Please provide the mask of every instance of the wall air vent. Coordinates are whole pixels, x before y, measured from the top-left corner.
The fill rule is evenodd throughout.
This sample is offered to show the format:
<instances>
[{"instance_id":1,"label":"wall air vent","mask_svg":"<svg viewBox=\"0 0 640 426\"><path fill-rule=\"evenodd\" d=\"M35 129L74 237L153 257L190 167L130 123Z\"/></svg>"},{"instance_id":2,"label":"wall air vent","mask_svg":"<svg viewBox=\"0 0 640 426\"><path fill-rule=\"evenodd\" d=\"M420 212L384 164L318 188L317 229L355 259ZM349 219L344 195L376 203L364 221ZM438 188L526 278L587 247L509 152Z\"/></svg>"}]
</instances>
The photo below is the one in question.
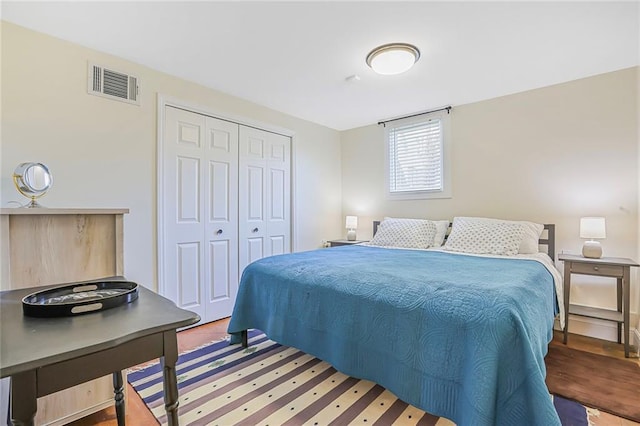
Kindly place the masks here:
<instances>
[{"instance_id":1,"label":"wall air vent","mask_svg":"<svg viewBox=\"0 0 640 426\"><path fill-rule=\"evenodd\" d=\"M138 78L134 76L109 69L95 64L89 63L88 72L88 93L91 94L129 103L139 105Z\"/></svg>"}]
</instances>

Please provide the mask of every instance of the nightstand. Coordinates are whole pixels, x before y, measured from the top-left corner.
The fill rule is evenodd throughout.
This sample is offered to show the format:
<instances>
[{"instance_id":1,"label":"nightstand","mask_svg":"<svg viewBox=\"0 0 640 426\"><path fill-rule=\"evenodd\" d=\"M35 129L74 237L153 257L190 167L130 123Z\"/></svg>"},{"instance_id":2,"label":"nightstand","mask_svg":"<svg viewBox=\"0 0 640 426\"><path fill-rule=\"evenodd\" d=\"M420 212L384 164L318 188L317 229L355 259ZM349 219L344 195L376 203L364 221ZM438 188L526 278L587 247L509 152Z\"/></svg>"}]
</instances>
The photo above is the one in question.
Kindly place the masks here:
<instances>
[{"instance_id":1,"label":"nightstand","mask_svg":"<svg viewBox=\"0 0 640 426\"><path fill-rule=\"evenodd\" d=\"M330 247L334 247L348 245L360 244L365 242L369 242L366 240L356 240L352 241L346 240L332 240L328 241Z\"/></svg>"},{"instance_id":2,"label":"nightstand","mask_svg":"<svg viewBox=\"0 0 640 426\"><path fill-rule=\"evenodd\" d=\"M565 323L563 343L567 344L569 314L594 318L616 322L618 326L618 343L622 343L622 326L624 325L625 337L624 341L625 349L625 357L629 358L629 328L630 290L630 268L640 266L639 264L630 259L607 257L596 259L573 255L560 254L558 259L564 262L564 280L563 291L565 311ZM571 274L611 277L617 279L617 310L603 309L577 305L570 305Z\"/></svg>"}]
</instances>

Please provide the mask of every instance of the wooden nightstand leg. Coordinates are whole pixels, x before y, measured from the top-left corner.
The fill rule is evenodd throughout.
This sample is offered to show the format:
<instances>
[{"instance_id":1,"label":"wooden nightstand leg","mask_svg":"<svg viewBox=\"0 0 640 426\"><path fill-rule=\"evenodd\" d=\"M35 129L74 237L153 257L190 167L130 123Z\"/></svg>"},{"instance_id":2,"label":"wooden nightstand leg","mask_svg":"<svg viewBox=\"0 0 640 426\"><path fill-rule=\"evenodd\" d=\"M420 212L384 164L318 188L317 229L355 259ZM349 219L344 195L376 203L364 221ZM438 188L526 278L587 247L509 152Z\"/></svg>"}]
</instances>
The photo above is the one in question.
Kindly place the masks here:
<instances>
[{"instance_id":1,"label":"wooden nightstand leg","mask_svg":"<svg viewBox=\"0 0 640 426\"><path fill-rule=\"evenodd\" d=\"M629 356L629 342L630 306L630 267L624 267L623 270L623 308L624 332L625 336L624 337L625 357L628 358Z\"/></svg>"},{"instance_id":2,"label":"wooden nightstand leg","mask_svg":"<svg viewBox=\"0 0 640 426\"><path fill-rule=\"evenodd\" d=\"M563 285L564 307L565 310L564 315L564 328L563 343L566 344L568 336L569 308L570 300L571 266L571 262L565 260L564 265L564 281Z\"/></svg>"},{"instance_id":3,"label":"wooden nightstand leg","mask_svg":"<svg viewBox=\"0 0 640 426\"><path fill-rule=\"evenodd\" d=\"M617 280L617 311L619 312L623 312L622 309L623 292L622 283L623 279L619 278ZM618 322L617 324L618 328L618 344L622 343L622 323Z\"/></svg>"}]
</instances>

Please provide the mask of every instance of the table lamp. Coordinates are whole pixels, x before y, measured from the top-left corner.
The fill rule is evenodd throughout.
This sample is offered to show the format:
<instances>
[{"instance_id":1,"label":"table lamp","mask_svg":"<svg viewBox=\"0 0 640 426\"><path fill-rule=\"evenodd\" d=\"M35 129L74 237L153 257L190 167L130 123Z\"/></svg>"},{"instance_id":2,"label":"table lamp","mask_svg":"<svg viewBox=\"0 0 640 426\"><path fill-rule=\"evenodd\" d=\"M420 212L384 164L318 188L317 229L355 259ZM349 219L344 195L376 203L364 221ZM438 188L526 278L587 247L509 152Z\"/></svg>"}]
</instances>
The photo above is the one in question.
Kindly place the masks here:
<instances>
[{"instance_id":1,"label":"table lamp","mask_svg":"<svg viewBox=\"0 0 640 426\"><path fill-rule=\"evenodd\" d=\"M357 220L357 216L346 216L346 229L348 230L347 235L347 240L350 241L355 241L356 239Z\"/></svg>"},{"instance_id":2,"label":"table lamp","mask_svg":"<svg viewBox=\"0 0 640 426\"><path fill-rule=\"evenodd\" d=\"M585 217L580 219L580 237L588 239L590 240L585 241L582 250L583 256L589 258L602 258L602 248L600 242L593 240L596 239L602 239L606 238L605 221L605 217Z\"/></svg>"}]
</instances>

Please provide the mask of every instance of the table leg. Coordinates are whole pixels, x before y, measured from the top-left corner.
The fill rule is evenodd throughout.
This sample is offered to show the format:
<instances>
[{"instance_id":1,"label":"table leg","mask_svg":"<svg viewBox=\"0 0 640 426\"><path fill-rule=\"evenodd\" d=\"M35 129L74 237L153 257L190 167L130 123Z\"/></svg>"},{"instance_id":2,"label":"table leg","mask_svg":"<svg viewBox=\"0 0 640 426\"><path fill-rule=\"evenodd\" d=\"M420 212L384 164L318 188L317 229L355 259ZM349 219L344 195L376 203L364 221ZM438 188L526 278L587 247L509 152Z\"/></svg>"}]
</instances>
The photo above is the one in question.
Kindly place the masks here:
<instances>
[{"instance_id":1,"label":"table leg","mask_svg":"<svg viewBox=\"0 0 640 426\"><path fill-rule=\"evenodd\" d=\"M11 377L10 394L10 410L11 422L13 426L34 426L34 418L37 410L36 371L29 371L17 374Z\"/></svg>"},{"instance_id":2,"label":"table leg","mask_svg":"<svg viewBox=\"0 0 640 426\"><path fill-rule=\"evenodd\" d=\"M115 405L117 421L118 426L125 426L125 411L124 388L123 379L121 370L113 373L113 380Z\"/></svg>"},{"instance_id":3,"label":"table leg","mask_svg":"<svg viewBox=\"0 0 640 426\"><path fill-rule=\"evenodd\" d=\"M563 293L563 299L565 312L564 313L564 326L563 343L567 345L569 316L570 296L571 274L571 262L567 261L564 261L564 270Z\"/></svg>"},{"instance_id":4,"label":"table leg","mask_svg":"<svg viewBox=\"0 0 640 426\"><path fill-rule=\"evenodd\" d=\"M617 310L618 312L622 312L622 302L623 296L622 279L618 277L617 282ZM622 343L622 325L619 321L617 324L618 328L618 344Z\"/></svg>"},{"instance_id":5,"label":"table leg","mask_svg":"<svg viewBox=\"0 0 640 426\"><path fill-rule=\"evenodd\" d=\"M164 332L164 355L162 359L163 369L163 378L164 394L165 408L167 415L167 421L170 426L178 426L178 406L179 404L176 372L175 368L178 356L177 351L177 340L175 330Z\"/></svg>"},{"instance_id":6,"label":"table leg","mask_svg":"<svg viewBox=\"0 0 640 426\"><path fill-rule=\"evenodd\" d=\"M625 357L628 358L629 356L629 336L630 314L630 267L623 267L623 277L622 281L623 289L622 293L623 297L623 307L624 335L625 333L624 339Z\"/></svg>"},{"instance_id":7,"label":"table leg","mask_svg":"<svg viewBox=\"0 0 640 426\"><path fill-rule=\"evenodd\" d=\"M248 330L243 330L241 333L241 343L243 348L247 348L248 346Z\"/></svg>"}]
</instances>

